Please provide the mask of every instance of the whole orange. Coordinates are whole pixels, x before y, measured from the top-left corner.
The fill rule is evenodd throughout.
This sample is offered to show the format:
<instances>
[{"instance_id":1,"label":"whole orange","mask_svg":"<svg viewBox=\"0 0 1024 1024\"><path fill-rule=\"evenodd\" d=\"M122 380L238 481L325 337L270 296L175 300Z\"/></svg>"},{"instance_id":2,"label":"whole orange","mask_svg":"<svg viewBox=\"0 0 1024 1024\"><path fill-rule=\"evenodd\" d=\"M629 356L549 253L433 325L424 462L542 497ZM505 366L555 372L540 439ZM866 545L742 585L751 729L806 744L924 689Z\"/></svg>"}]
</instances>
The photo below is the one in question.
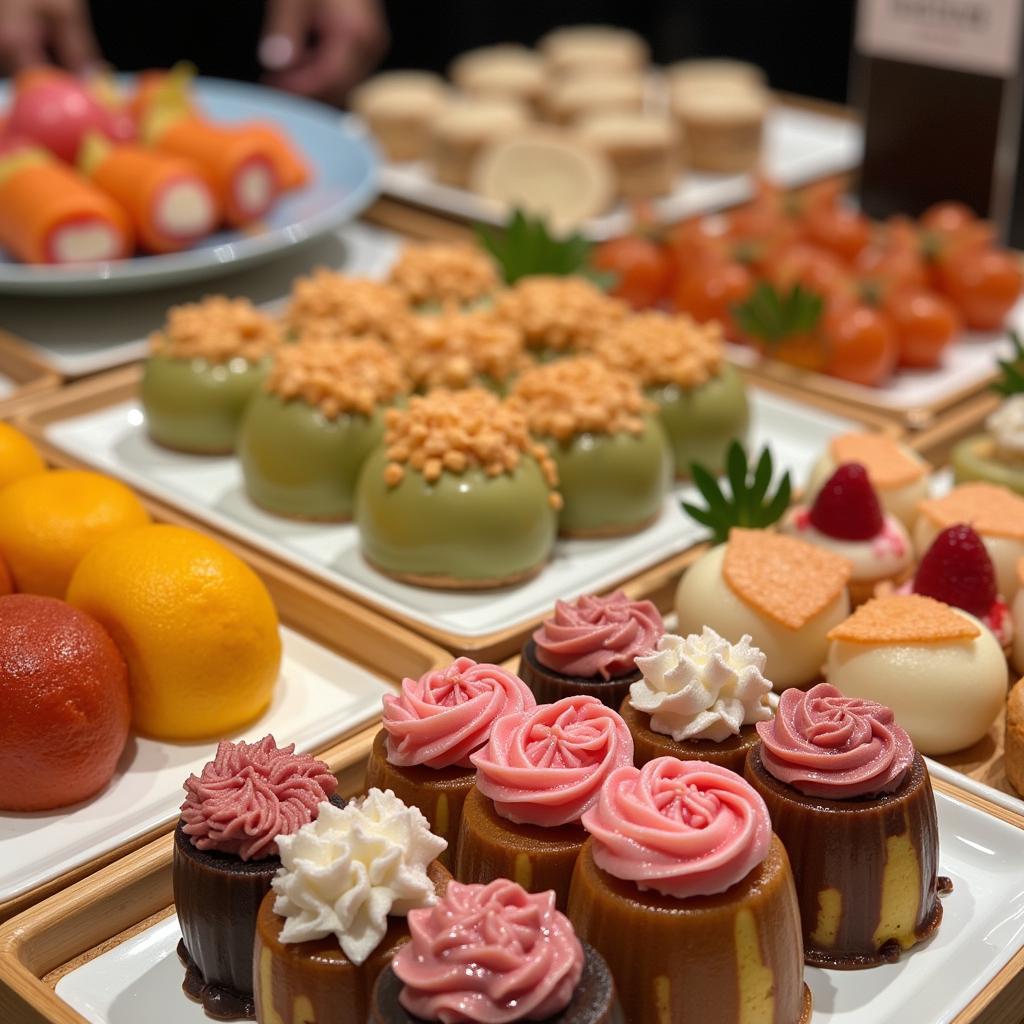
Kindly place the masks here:
<instances>
[{"instance_id":1,"label":"whole orange","mask_svg":"<svg viewBox=\"0 0 1024 1024\"><path fill-rule=\"evenodd\" d=\"M81 560L68 588L68 601L92 615L108 629L128 662L135 729L144 734L162 739L185 740L224 736L262 714L270 703L280 666L281 646L277 614L268 592L256 574L220 543L194 530L168 525L150 525L114 535L100 542Z\"/></svg>"},{"instance_id":2,"label":"whole orange","mask_svg":"<svg viewBox=\"0 0 1024 1024\"><path fill-rule=\"evenodd\" d=\"M42 458L29 440L15 428L5 423L0 423L0 488L22 478L45 472L46 468Z\"/></svg>"},{"instance_id":3,"label":"whole orange","mask_svg":"<svg viewBox=\"0 0 1024 1024\"><path fill-rule=\"evenodd\" d=\"M96 542L111 535L149 522L149 515L133 492L122 483L100 474L86 471L54 470L17 481L0 491L0 553L7 563L18 591L63 598L73 571L81 558Z\"/></svg>"},{"instance_id":4,"label":"whole orange","mask_svg":"<svg viewBox=\"0 0 1024 1024\"><path fill-rule=\"evenodd\" d=\"M106 631L93 618L57 599L17 593L0 598L0 745L0 809L34 812L69 805L92 797L109 783L127 740L131 716L126 663Z\"/></svg>"}]
</instances>

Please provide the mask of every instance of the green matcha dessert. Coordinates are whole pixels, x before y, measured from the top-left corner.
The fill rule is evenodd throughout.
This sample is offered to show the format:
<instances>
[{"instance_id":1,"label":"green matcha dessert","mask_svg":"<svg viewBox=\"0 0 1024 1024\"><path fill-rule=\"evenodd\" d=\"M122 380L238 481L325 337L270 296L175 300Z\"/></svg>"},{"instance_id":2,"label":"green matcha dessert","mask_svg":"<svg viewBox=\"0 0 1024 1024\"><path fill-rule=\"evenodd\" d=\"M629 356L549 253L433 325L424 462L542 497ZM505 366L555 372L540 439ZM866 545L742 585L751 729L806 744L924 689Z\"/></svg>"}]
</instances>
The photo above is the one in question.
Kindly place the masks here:
<instances>
[{"instance_id":1,"label":"green matcha dessert","mask_svg":"<svg viewBox=\"0 0 1024 1024\"><path fill-rule=\"evenodd\" d=\"M279 516L316 521L345 521L352 518L355 485L363 462L385 435L385 408L408 393L408 384L397 357L382 343L370 338L335 339L314 334L277 350L263 388L251 399L240 430L238 449L247 494L256 505Z\"/></svg>"},{"instance_id":2,"label":"green matcha dessert","mask_svg":"<svg viewBox=\"0 0 1024 1024\"><path fill-rule=\"evenodd\" d=\"M750 418L744 382L738 372L724 361L721 330L717 323L699 324L688 316L648 312L635 315L611 328L596 344L593 353L610 367L631 373L639 379L647 396L657 404L659 417L672 449L677 477L688 476L691 463L701 464L715 473L723 471L727 451L733 440L744 442Z\"/></svg>"},{"instance_id":3,"label":"green matcha dessert","mask_svg":"<svg viewBox=\"0 0 1024 1024\"><path fill-rule=\"evenodd\" d=\"M500 282L494 262L485 252L466 243L433 242L429 243L411 243L404 246L390 272L388 282L402 294L409 305L415 308L444 308L470 306L486 301L498 290Z\"/></svg>"},{"instance_id":4,"label":"green matcha dessert","mask_svg":"<svg viewBox=\"0 0 1024 1024\"><path fill-rule=\"evenodd\" d=\"M608 537L638 532L659 517L671 478L671 452L654 404L644 396L635 377L610 368L592 356L579 356L533 367L519 376L512 390L509 401L525 415L532 434L548 447L558 468L559 486L564 502L559 518L559 533L572 537Z\"/></svg>"},{"instance_id":5,"label":"green matcha dessert","mask_svg":"<svg viewBox=\"0 0 1024 1024\"><path fill-rule=\"evenodd\" d=\"M246 404L265 378L270 355L282 340L279 323L257 310L248 300L215 296L170 309L165 326L150 337L151 352L144 365L140 396L150 438L159 445L179 451L198 454L226 454L234 451L239 426Z\"/></svg>"},{"instance_id":6,"label":"green matcha dessert","mask_svg":"<svg viewBox=\"0 0 1024 1024\"><path fill-rule=\"evenodd\" d=\"M524 415L486 389L474 388L458 391L439 389L411 398L406 406L387 411L385 440L366 460L357 485L355 513L364 558L374 567L392 577L417 585L456 589L481 589L514 584L537 574L549 558L557 531L557 470L545 448L531 438Z\"/></svg>"}]
</instances>

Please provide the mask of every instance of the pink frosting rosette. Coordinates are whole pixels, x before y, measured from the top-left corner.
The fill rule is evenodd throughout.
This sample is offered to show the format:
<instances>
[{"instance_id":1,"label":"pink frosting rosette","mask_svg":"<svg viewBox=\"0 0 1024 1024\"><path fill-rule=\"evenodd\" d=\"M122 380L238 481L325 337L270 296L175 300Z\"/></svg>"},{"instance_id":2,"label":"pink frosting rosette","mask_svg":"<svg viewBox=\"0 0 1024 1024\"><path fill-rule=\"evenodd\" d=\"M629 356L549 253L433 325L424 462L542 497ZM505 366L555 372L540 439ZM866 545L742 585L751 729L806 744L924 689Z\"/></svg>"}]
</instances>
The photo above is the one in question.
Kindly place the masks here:
<instances>
[{"instance_id":1,"label":"pink frosting rosette","mask_svg":"<svg viewBox=\"0 0 1024 1024\"><path fill-rule=\"evenodd\" d=\"M417 680L404 678L400 695L388 695L383 698L383 727L387 734L387 761L396 766L424 765L436 769L452 766L473 767L468 756L487 742L494 722L503 715L520 712L536 706L536 700L529 688L519 677L493 664L480 664L461 656L446 668L426 673Z\"/></svg>"},{"instance_id":2,"label":"pink frosting rosette","mask_svg":"<svg viewBox=\"0 0 1024 1024\"><path fill-rule=\"evenodd\" d=\"M636 883L638 888L680 898L719 894L746 877L768 854L772 834L769 814L762 798L741 776L717 765L665 756L650 761L642 768L626 767L615 770L603 785L597 805L583 816L583 824L593 838L593 857L598 866L615 877Z\"/></svg>"},{"instance_id":3,"label":"pink frosting rosette","mask_svg":"<svg viewBox=\"0 0 1024 1024\"><path fill-rule=\"evenodd\" d=\"M627 726L618 713L591 696L573 696L499 719L494 725L488 745L470 757L477 770L477 788L492 801L498 814L513 822L550 827L576 822L597 801L602 783L615 768L633 763L633 742Z\"/></svg>"},{"instance_id":4,"label":"pink frosting rosette","mask_svg":"<svg viewBox=\"0 0 1024 1024\"><path fill-rule=\"evenodd\" d=\"M606 680L627 675L635 671L634 657L652 651L665 628L660 613L651 601L632 601L620 590L609 596L584 595L573 602L557 601L553 616L543 622L533 635L537 660L546 667L563 675L587 678L599 677Z\"/></svg>"},{"instance_id":5,"label":"pink frosting rosette","mask_svg":"<svg viewBox=\"0 0 1024 1024\"><path fill-rule=\"evenodd\" d=\"M498 879L486 885L449 883L446 894L433 907L411 910L407 918L412 939L400 948L391 965L404 986L399 998L405 1009L419 1019L455 1024L507 1024L511 1022L545 1020L567 1008L583 971L584 953L569 920L555 909L554 891L531 894L509 879Z\"/></svg>"},{"instance_id":6,"label":"pink frosting rosette","mask_svg":"<svg viewBox=\"0 0 1024 1024\"><path fill-rule=\"evenodd\" d=\"M318 805L333 796L338 782L327 764L308 754L295 754L295 744L279 749L272 735L254 743L221 741L214 759L205 765L199 777L191 774L184 786L187 796L181 807L183 830L197 849L237 855L244 861L263 859L278 855L276 836L291 834L315 818Z\"/></svg>"},{"instance_id":7,"label":"pink frosting rosette","mask_svg":"<svg viewBox=\"0 0 1024 1024\"><path fill-rule=\"evenodd\" d=\"M909 735L896 723L891 709L872 701L844 697L836 687L822 683L805 692L789 688L782 694L775 718L756 725L761 741L761 760L766 770L774 777L807 795L836 799L876 796L894 791L902 784L914 760L915 750Z\"/></svg>"}]
</instances>

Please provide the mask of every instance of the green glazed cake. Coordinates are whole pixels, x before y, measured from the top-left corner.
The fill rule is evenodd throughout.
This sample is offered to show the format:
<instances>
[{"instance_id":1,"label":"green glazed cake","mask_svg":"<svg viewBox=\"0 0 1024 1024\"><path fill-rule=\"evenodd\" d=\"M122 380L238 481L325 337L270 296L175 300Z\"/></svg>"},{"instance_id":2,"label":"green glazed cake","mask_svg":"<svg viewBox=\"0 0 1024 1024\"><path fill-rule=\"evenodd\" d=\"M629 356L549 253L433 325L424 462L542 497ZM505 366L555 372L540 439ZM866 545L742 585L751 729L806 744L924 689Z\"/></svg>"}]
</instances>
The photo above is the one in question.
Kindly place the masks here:
<instances>
[{"instance_id":1,"label":"green glazed cake","mask_svg":"<svg viewBox=\"0 0 1024 1024\"><path fill-rule=\"evenodd\" d=\"M269 512L286 517L318 521L345 521L352 518L355 487L363 462L384 437L386 407L406 394L409 387L395 355L381 343L372 339L333 340L313 337L283 347L277 352L263 389L251 400L240 430L238 449L247 494L255 504Z\"/></svg>"},{"instance_id":2,"label":"green glazed cake","mask_svg":"<svg viewBox=\"0 0 1024 1024\"><path fill-rule=\"evenodd\" d=\"M954 447L951 458L956 483L982 481L1006 487L1020 494L1024 494L1024 395L1017 394L1008 398L986 419L986 432L968 437Z\"/></svg>"},{"instance_id":3,"label":"green glazed cake","mask_svg":"<svg viewBox=\"0 0 1024 1024\"><path fill-rule=\"evenodd\" d=\"M416 585L460 589L477 589L509 585L535 575L549 558L557 530L557 471L545 449L531 438L523 415L485 389L437 390L410 399L406 407L388 410L385 441L368 457L358 481L355 515L364 556L371 565L390 576Z\"/></svg>"},{"instance_id":4,"label":"green glazed cake","mask_svg":"<svg viewBox=\"0 0 1024 1024\"><path fill-rule=\"evenodd\" d=\"M501 285L494 261L483 251L469 244L433 242L428 243L411 243L404 246L390 272L388 280L390 285L400 291L409 305L417 309L435 309L467 307L476 305L492 296Z\"/></svg>"},{"instance_id":5,"label":"green glazed cake","mask_svg":"<svg viewBox=\"0 0 1024 1024\"><path fill-rule=\"evenodd\" d=\"M170 309L165 327L151 337L151 353L144 365L140 396L150 439L165 447L194 454L227 454L233 452L244 409L266 376L270 355L280 342L282 334L276 321L256 310L248 300L217 296Z\"/></svg>"}]
</instances>

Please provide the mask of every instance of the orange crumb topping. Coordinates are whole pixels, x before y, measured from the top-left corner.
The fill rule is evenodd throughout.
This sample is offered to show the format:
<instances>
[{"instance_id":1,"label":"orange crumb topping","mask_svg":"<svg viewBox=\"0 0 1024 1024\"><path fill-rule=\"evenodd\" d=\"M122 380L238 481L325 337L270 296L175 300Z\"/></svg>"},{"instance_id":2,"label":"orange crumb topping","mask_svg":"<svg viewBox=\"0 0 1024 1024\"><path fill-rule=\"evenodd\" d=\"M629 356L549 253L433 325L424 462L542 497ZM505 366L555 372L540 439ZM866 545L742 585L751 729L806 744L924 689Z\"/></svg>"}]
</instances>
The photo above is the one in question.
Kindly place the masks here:
<instances>
[{"instance_id":1,"label":"orange crumb topping","mask_svg":"<svg viewBox=\"0 0 1024 1024\"><path fill-rule=\"evenodd\" d=\"M498 383L504 382L528 364L521 332L511 324L498 319L492 311L481 310L462 313L450 310L440 314L420 316L415 319L413 328L404 338L396 339L395 347L415 388L445 387L457 389L469 386L484 376Z\"/></svg>"},{"instance_id":2,"label":"orange crumb topping","mask_svg":"<svg viewBox=\"0 0 1024 1024\"><path fill-rule=\"evenodd\" d=\"M601 334L626 317L629 308L622 302L608 296L586 279L578 277L535 276L521 279L513 288L496 296L495 309L501 317L518 326L523 332L528 347L565 351L591 348Z\"/></svg>"},{"instance_id":3,"label":"orange crumb topping","mask_svg":"<svg viewBox=\"0 0 1024 1024\"><path fill-rule=\"evenodd\" d=\"M701 325L687 315L673 315L652 311L631 316L611 327L594 345L594 354L609 366L633 373L644 386L676 385L685 390L696 388L718 374L723 361L722 328L716 321Z\"/></svg>"},{"instance_id":4,"label":"orange crumb topping","mask_svg":"<svg viewBox=\"0 0 1024 1024\"><path fill-rule=\"evenodd\" d=\"M848 582L852 567L847 560L831 552L798 539L765 531L735 528L730 533L723 564L723 577L738 598L762 615L792 630L800 629L830 605L839 595Z\"/></svg>"},{"instance_id":5,"label":"orange crumb topping","mask_svg":"<svg viewBox=\"0 0 1024 1024\"><path fill-rule=\"evenodd\" d=\"M977 532L983 535L1005 537L1019 540L1024 539L1024 498L998 485L978 482L959 485L943 497L921 501L917 507L920 513L941 529L962 522L971 524Z\"/></svg>"},{"instance_id":6,"label":"orange crumb topping","mask_svg":"<svg viewBox=\"0 0 1024 1024\"><path fill-rule=\"evenodd\" d=\"M154 353L174 358L188 359L201 358L213 363L223 363L237 357L256 362L268 355L281 342L281 330L277 321L256 309L248 299L240 298L232 299L222 296L209 296L200 301L171 307L164 328L150 336L150 346Z\"/></svg>"},{"instance_id":7,"label":"orange crumb topping","mask_svg":"<svg viewBox=\"0 0 1024 1024\"><path fill-rule=\"evenodd\" d=\"M408 467L418 472L429 482L437 481L445 471L460 474L473 467L481 468L490 478L513 473L526 456L537 461L552 492L550 497L553 508L561 508L561 496L554 490L558 483L557 467L545 447L532 440L524 414L482 387L458 391L437 389L424 396L413 396L406 407L387 411L385 440L388 460L384 477L390 486L397 486L404 478Z\"/></svg>"},{"instance_id":8,"label":"orange crumb topping","mask_svg":"<svg viewBox=\"0 0 1024 1024\"><path fill-rule=\"evenodd\" d=\"M849 617L830 631L827 637L832 640L863 644L938 643L954 640L970 640L980 635L980 629L974 623L945 604L927 596L910 594L875 598L862 605Z\"/></svg>"},{"instance_id":9,"label":"orange crumb topping","mask_svg":"<svg viewBox=\"0 0 1024 1024\"><path fill-rule=\"evenodd\" d=\"M645 428L645 415L656 408L643 394L636 379L629 374L611 369L594 357L580 356L533 367L522 373L511 390L510 401L523 411L533 432L562 442L583 433L615 434L620 433L641 434Z\"/></svg>"},{"instance_id":10,"label":"orange crumb topping","mask_svg":"<svg viewBox=\"0 0 1024 1024\"><path fill-rule=\"evenodd\" d=\"M391 351L376 339L358 338L339 340L312 337L278 348L265 385L266 390L287 400L298 399L318 408L331 420L345 413L355 413L370 416L381 404L387 404L408 391L408 384L398 360Z\"/></svg>"},{"instance_id":11,"label":"orange crumb topping","mask_svg":"<svg viewBox=\"0 0 1024 1024\"><path fill-rule=\"evenodd\" d=\"M408 303L417 304L430 301L445 303L462 303L471 301L494 292L499 287L499 278L492 260L481 250L468 244L450 243L407 244L402 250L389 275L389 282L400 291Z\"/></svg>"},{"instance_id":12,"label":"orange crumb topping","mask_svg":"<svg viewBox=\"0 0 1024 1024\"><path fill-rule=\"evenodd\" d=\"M909 455L895 439L879 434L851 433L834 437L829 448L833 459L838 464L858 461L865 468L874 487L884 489L894 489L908 485L920 479L926 472L925 467Z\"/></svg>"},{"instance_id":13,"label":"orange crumb topping","mask_svg":"<svg viewBox=\"0 0 1024 1024\"><path fill-rule=\"evenodd\" d=\"M297 279L293 286L290 303L285 318L288 327L301 334L311 330L321 336L344 338L356 335L377 337L383 340L392 340L408 331L412 316L400 291L390 285L372 280L347 276L324 268L318 268L310 276Z\"/></svg>"}]
</instances>

